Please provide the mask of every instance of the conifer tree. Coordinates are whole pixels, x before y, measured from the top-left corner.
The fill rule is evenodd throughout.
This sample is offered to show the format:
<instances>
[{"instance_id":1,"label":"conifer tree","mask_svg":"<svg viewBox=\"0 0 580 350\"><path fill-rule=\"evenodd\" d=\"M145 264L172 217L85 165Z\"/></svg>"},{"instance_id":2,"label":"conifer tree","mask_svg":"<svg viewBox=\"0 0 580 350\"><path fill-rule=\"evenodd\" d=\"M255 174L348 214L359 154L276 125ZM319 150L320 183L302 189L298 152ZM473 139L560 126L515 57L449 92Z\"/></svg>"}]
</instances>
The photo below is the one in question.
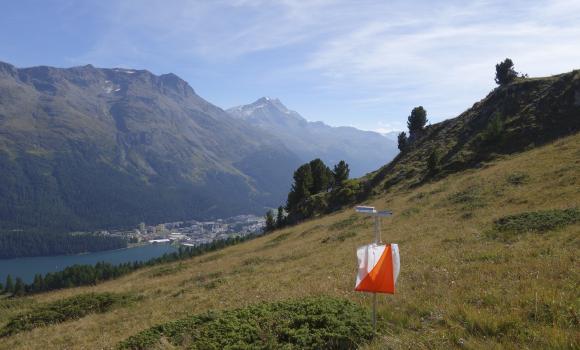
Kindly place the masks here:
<instances>
[{"instance_id":1,"label":"conifer tree","mask_svg":"<svg viewBox=\"0 0 580 350\"><path fill-rule=\"evenodd\" d=\"M286 208L288 212L294 212L297 208L300 202L301 202L310 196L311 192L310 191L313 187L313 181L311 168L309 162L299 167L294 173L293 177L294 181L290 192L288 196Z\"/></svg>"},{"instance_id":2,"label":"conifer tree","mask_svg":"<svg viewBox=\"0 0 580 350\"><path fill-rule=\"evenodd\" d=\"M44 282L43 278L41 274L35 274L34 280L32 285L32 289L34 292L38 292L43 290L44 288Z\"/></svg>"},{"instance_id":3,"label":"conifer tree","mask_svg":"<svg viewBox=\"0 0 580 350\"><path fill-rule=\"evenodd\" d=\"M17 277L15 282L14 289L14 293L12 293L16 296L21 296L25 294L25 285L23 282L21 278Z\"/></svg>"},{"instance_id":4,"label":"conifer tree","mask_svg":"<svg viewBox=\"0 0 580 350\"><path fill-rule=\"evenodd\" d=\"M341 187L344 183L347 179L348 181L350 171L349 166L343 159L339 163L334 166L334 172L333 170L334 178L334 185L337 187Z\"/></svg>"},{"instance_id":5,"label":"conifer tree","mask_svg":"<svg viewBox=\"0 0 580 350\"><path fill-rule=\"evenodd\" d=\"M428 122L427 117L427 111L421 106L416 107L412 109L410 116L409 114L407 125L409 130L410 137L413 137L422 131L427 123Z\"/></svg>"},{"instance_id":6,"label":"conifer tree","mask_svg":"<svg viewBox=\"0 0 580 350\"><path fill-rule=\"evenodd\" d=\"M7 293L13 293L14 291L14 283L11 275L9 274L6 278L5 289L3 290Z\"/></svg>"},{"instance_id":7,"label":"conifer tree","mask_svg":"<svg viewBox=\"0 0 580 350\"><path fill-rule=\"evenodd\" d=\"M402 152L404 152L406 150L408 141L407 136L405 132L402 132L398 134L398 149Z\"/></svg>"},{"instance_id":8,"label":"conifer tree","mask_svg":"<svg viewBox=\"0 0 580 350\"><path fill-rule=\"evenodd\" d=\"M505 60L497 64L496 65L496 69L495 82L499 85L505 85L513 81L518 77L518 73L514 69L514 65L512 59L506 58Z\"/></svg>"},{"instance_id":9,"label":"conifer tree","mask_svg":"<svg viewBox=\"0 0 580 350\"><path fill-rule=\"evenodd\" d=\"M441 158L440 154L437 150L433 150L430 154L427 160L427 167L430 175L434 175L436 173L440 170L440 162Z\"/></svg>"},{"instance_id":10,"label":"conifer tree","mask_svg":"<svg viewBox=\"0 0 580 350\"><path fill-rule=\"evenodd\" d=\"M274 217L271 210L269 210L266 214L265 218L266 220L264 232L270 232L274 230L275 230L276 226L275 222Z\"/></svg>"},{"instance_id":11,"label":"conifer tree","mask_svg":"<svg viewBox=\"0 0 580 350\"><path fill-rule=\"evenodd\" d=\"M285 226L284 208L281 206L279 206L277 212L276 226L279 228Z\"/></svg>"},{"instance_id":12,"label":"conifer tree","mask_svg":"<svg viewBox=\"0 0 580 350\"><path fill-rule=\"evenodd\" d=\"M324 163L321 159L314 159L309 163L312 175L312 186L309 193L314 194L326 191L330 188L333 179L333 175L331 170Z\"/></svg>"}]
</instances>

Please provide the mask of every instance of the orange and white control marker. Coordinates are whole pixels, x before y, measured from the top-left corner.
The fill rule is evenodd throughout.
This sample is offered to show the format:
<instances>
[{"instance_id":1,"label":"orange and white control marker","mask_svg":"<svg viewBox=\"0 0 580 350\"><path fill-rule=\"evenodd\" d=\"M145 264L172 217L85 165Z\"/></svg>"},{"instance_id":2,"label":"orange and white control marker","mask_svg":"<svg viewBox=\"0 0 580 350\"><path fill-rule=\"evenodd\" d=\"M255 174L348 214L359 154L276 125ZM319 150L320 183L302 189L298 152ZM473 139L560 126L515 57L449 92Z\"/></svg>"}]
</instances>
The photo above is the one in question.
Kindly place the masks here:
<instances>
[{"instance_id":1,"label":"orange and white control marker","mask_svg":"<svg viewBox=\"0 0 580 350\"><path fill-rule=\"evenodd\" d=\"M400 266L399 252L397 244L390 244L382 245L373 243L368 245L362 246L357 249L358 267L358 272L356 282L355 291L366 292L394 294L396 285L397 278L399 274Z\"/></svg>"},{"instance_id":2,"label":"orange and white control marker","mask_svg":"<svg viewBox=\"0 0 580 350\"><path fill-rule=\"evenodd\" d=\"M365 214L374 217L374 230L375 238L374 243L357 248L358 267L358 271L355 288L356 291L373 293L373 300L372 319L373 329L376 329L376 320L377 304L376 293L382 293L395 294L396 283L400 268L399 250L397 244L382 244L380 228L381 224L380 217L390 217L393 213L390 211L377 211L374 207L366 206L357 206L355 209L357 213Z\"/></svg>"}]
</instances>

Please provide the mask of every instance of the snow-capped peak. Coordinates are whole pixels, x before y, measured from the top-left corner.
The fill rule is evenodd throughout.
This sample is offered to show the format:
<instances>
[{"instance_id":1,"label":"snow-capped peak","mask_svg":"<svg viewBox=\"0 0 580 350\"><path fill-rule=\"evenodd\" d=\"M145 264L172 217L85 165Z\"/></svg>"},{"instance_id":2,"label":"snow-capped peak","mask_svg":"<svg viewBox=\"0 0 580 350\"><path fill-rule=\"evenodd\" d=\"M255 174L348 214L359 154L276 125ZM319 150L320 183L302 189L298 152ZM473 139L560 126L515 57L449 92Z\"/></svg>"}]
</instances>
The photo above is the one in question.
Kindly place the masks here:
<instances>
[{"instance_id":1,"label":"snow-capped peak","mask_svg":"<svg viewBox=\"0 0 580 350\"><path fill-rule=\"evenodd\" d=\"M271 117L275 115L284 116L295 120L306 121L299 114L289 109L277 98L269 97L265 96L260 98L251 104L239 106L230 109L229 112L239 117L245 118L250 117L255 117L259 116L264 117Z\"/></svg>"}]
</instances>

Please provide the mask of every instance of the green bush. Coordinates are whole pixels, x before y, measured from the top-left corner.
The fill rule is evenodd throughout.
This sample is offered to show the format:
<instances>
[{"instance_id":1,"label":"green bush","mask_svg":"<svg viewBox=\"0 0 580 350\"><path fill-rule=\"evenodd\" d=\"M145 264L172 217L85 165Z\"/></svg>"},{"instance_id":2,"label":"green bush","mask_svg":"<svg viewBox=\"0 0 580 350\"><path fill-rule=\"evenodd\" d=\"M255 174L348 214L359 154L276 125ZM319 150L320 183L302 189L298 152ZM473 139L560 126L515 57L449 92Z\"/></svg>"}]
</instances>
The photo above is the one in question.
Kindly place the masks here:
<instances>
[{"instance_id":1,"label":"green bush","mask_svg":"<svg viewBox=\"0 0 580 350\"><path fill-rule=\"evenodd\" d=\"M325 193L320 193L315 195L308 197L304 202L302 206L303 215L306 217L311 217L315 215L321 214L327 211L328 207L327 198Z\"/></svg>"},{"instance_id":2,"label":"green bush","mask_svg":"<svg viewBox=\"0 0 580 350\"><path fill-rule=\"evenodd\" d=\"M494 222L494 228L501 232L507 232L509 231L518 233L529 232L536 232L541 233L566 226L580 221L580 210L573 208L561 210L560 209L532 212L526 212L514 215L503 217Z\"/></svg>"},{"instance_id":3,"label":"green bush","mask_svg":"<svg viewBox=\"0 0 580 350\"><path fill-rule=\"evenodd\" d=\"M258 305L232 310L206 313L163 324L149 329L129 338L118 345L118 349L147 349L159 347L162 341L179 348L198 349L353 349L372 338L372 329L366 311L359 306L347 300L324 297L310 298Z\"/></svg>"},{"instance_id":4,"label":"green bush","mask_svg":"<svg viewBox=\"0 0 580 350\"><path fill-rule=\"evenodd\" d=\"M560 209L521 213L500 218L494 221L493 230L487 234L488 236L495 239L498 238L505 240L517 235L528 232L542 233L560 228L575 223L580 222L580 211L576 208L570 208L568 209Z\"/></svg>"},{"instance_id":5,"label":"green bush","mask_svg":"<svg viewBox=\"0 0 580 350\"><path fill-rule=\"evenodd\" d=\"M471 212L479 208L485 207L486 203L482 194L482 189L477 186L470 186L462 190L454 193L453 193L447 198L449 202L455 205L459 205L463 211L467 212Z\"/></svg>"},{"instance_id":6,"label":"green bush","mask_svg":"<svg viewBox=\"0 0 580 350\"><path fill-rule=\"evenodd\" d=\"M343 186L339 188L334 189L330 194L329 207L334 209L339 208L343 206L355 203L362 191L361 183L357 180L352 179L344 182Z\"/></svg>"},{"instance_id":7,"label":"green bush","mask_svg":"<svg viewBox=\"0 0 580 350\"><path fill-rule=\"evenodd\" d=\"M124 305L136 298L126 294L104 293L87 293L37 306L31 310L12 317L4 327L0 329L0 337L4 337L36 328L81 318L89 314L96 313L104 313L118 306Z\"/></svg>"}]
</instances>

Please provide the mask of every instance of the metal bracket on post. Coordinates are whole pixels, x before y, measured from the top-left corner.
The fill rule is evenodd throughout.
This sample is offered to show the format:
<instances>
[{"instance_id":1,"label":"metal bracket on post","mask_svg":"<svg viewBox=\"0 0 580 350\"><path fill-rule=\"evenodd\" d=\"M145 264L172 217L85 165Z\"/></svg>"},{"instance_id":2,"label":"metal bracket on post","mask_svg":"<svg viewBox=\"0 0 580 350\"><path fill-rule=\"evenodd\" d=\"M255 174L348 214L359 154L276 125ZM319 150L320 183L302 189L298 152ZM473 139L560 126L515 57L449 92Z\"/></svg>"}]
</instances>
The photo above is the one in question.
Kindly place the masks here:
<instances>
[{"instance_id":1,"label":"metal bracket on post","mask_svg":"<svg viewBox=\"0 0 580 350\"><path fill-rule=\"evenodd\" d=\"M374 207L366 206L357 206L355 208L356 212L369 215L374 217L374 232L375 236L374 243L379 244L382 238L380 230L381 232L380 218L392 216L392 211L377 211ZM373 302L372 316L373 332L376 333L376 326L377 304L377 298L376 293L373 293Z\"/></svg>"}]
</instances>

